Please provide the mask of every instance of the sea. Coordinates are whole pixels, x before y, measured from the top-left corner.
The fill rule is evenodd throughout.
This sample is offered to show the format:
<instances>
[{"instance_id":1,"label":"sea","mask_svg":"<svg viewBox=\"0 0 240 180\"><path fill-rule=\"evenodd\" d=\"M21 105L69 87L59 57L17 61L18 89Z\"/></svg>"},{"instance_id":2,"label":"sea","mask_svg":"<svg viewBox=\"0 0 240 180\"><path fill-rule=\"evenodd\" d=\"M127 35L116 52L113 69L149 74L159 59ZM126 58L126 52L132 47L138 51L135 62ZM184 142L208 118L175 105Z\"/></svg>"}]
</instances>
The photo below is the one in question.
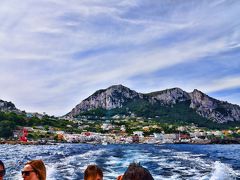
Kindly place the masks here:
<instances>
[{"instance_id":1,"label":"sea","mask_svg":"<svg viewBox=\"0 0 240 180\"><path fill-rule=\"evenodd\" d=\"M5 179L14 180L22 179L20 172L26 162L33 159L42 159L46 165L47 171L47 180L82 180L84 171L89 164L96 164L103 169L104 180L115 180L116 177L124 173L130 163L134 162L139 163L150 171L155 180L235 180L240 180L240 145L202 145L180 144L130 144L118 145L114 144L106 145L80 144L68 144L46 145L4 145L0 145L0 159L4 162L7 169Z\"/></svg>"}]
</instances>

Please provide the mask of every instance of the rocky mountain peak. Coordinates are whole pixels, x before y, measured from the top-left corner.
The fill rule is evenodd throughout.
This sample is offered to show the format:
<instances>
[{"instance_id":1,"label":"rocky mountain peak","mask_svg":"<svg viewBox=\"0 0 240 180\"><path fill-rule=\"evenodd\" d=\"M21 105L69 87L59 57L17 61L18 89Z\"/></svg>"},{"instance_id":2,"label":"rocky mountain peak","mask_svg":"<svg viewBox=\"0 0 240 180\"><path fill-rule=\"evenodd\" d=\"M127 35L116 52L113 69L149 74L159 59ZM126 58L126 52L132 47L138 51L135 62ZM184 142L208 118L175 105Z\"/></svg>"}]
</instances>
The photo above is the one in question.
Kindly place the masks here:
<instances>
[{"instance_id":1,"label":"rocky mountain peak","mask_svg":"<svg viewBox=\"0 0 240 180\"><path fill-rule=\"evenodd\" d=\"M200 91L196 89L193 89L195 90L191 93L189 93L189 94L191 98L191 103L190 107L192 108L196 108L201 107L202 109L206 108L204 109L212 109L216 108L217 104L216 102L217 100L212 98Z\"/></svg>"},{"instance_id":2,"label":"rocky mountain peak","mask_svg":"<svg viewBox=\"0 0 240 180\"><path fill-rule=\"evenodd\" d=\"M79 104L69 113L66 115L71 117L75 116L81 112L87 111L88 110L100 108L109 110L115 108L120 108L127 102L136 98L141 98L144 96L141 94L137 93L137 92L126 87L122 85L115 85L111 86L106 89L102 89L97 91Z\"/></svg>"},{"instance_id":3,"label":"rocky mountain peak","mask_svg":"<svg viewBox=\"0 0 240 180\"><path fill-rule=\"evenodd\" d=\"M19 111L12 102L8 102L6 101L0 100L0 111Z\"/></svg>"},{"instance_id":4,"label":"rocky mountain peak","mask_svg":"<svg viewBox=\"0 0 240 180\"><path fill-rule=\"evenodd\" d=\"M198 114L206 118L219 123L223 123L231 121L240 121L240 107L236 105L232 105L232 104L226 102L220 101L211 97L196 89L191 93L188 94L191 96L191 101L190 108L191 108L195 109Z\"/></svg>"},{"instance_id":5,"label":"rocky mountain peak","mask_svg":"<svg viewBox=\"0 0 240 180\"><path fill-rule=\"evenodd\" d=\"M93 94L93 95L97 96L95 95L101 96L108 99L111 98L129 98L131 99L140 95L135 91L120 84L121 85L115 85L111 86L106 89L103 89L98 91ZM94 97L92 96L88 97L90 98Z\"/></svg>"},{"instance_id":6,"label":"rocky mountain peak","mask_svg":"<svg viewBox=\"0 0 240 180\"><path fill-rule=\"evenodd\" d=\"M198 89L194 89L192 93L193 95L198 96L204 96L205 94L199 90Z\"/></svg>"},{"instance_id":7,"label":"rocky mountain peak","mask_svg":"<svg viewBox=\"0 0 240 180\"><path fill-rule=\"evenodd\" d=\"M121 90L119 89L125 90L129 90L129 88L125 86L121 85L123 84L119 84L117 85L113 85L107 88L108 89L112 89Z\"/></svg>"},{"instance_id":8,"label":"rocky mountain peak","mask_svg":"<svg viewBox=\"0 0 240 180\"><path fill-rule=\"evenodd\" d=\"M129 103L137 102L141 102L148 103L152 105L158 105L161 109L163 106L168 107L172 107L178 103L183 102L201 116L205 118L213 121L219 123L223 123L231 121L240 121L240 107L226 102L220 101L211 97L196 89L192 93L188 93L177 87L175 88L167 89L162 91L158 91L146 94L139 93L126 87L122 85L113 85L106 89L102 89L97 91L79 104L70 112L65 116L74 117L78 115L83 112L95 109L101 108L106 110L110 110L116 108L123 108Z\"/></svg>"},{"instance_id":9,"label":"rocky mountain peak","mask_svg":"<svg viewBox=\"0 0 240 180\"><path fill-rule=\"evenodd\" d=\"M159 91L147 94L151 96L153 102L160 101L164 104L174 104L178 102L189 100L190 100L190 97L187 92L186 92L181 89L176 87L176 88L167 89L162 91Z\"/></svg>"}]
</instances>

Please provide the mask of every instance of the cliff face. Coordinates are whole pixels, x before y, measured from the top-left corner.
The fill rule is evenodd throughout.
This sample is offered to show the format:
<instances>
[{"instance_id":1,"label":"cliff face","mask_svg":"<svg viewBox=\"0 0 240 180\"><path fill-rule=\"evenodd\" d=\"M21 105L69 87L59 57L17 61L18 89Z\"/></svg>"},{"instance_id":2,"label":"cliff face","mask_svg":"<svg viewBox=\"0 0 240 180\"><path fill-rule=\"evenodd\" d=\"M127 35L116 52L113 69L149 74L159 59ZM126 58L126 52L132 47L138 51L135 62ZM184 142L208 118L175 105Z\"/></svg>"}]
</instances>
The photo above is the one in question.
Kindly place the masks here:
<instances>
[{"instance_id":1,"label":"cliff face","mask_svg":"<svg viewBox=\"0 0 240 180\"><path fill-rule=\"evenodd\" d=\"M222 123L232 121L240 121L240 106L231 104L226 102L220 101L210 97L198 90L188 93L179 88L174 88L161 91L154 92L146 94L139 93L124 86L120 85L115 85L105 89L96 91L93 95L84 100L79 104L70 112L65 116L74 117L83 112L99 108L110 110L116 108L123 108L126 104L135 100L144 100L152 104L160 104L159 109L163 106L171 106L178 103L183 102L190 102L189 108L193 109L197 113L201 116L217 123Z\"/></svg>"},{"instance_id":2,"label":"cliff face","mask_svg":"<svg viewBox=\"0 0 240 180\"><path fill-rule=\"evenodd\" d=\"M199 91L195 89L192 93L188 93L191 97L191 101L190 108L191 108L195 109L198 114L206 118L218 123L222 123L230 121L240 121L240 108L238 105L234 105L226 102L217 100L208 96L200 91Z\"/></svg>"},{"instance_id":3,"label":"cliff face","mask_svg":"<svg viewBox=\"0 0 240 180\"><path fill-rule=\"evenodd\" d=\"M19 111L12 102L8 102L6 101L0 100L0 111L9 112L9 111L18 112Z\"/></svg>"},{"instance_id":4,"label":"cliff face","mask_svg":"<svg viewBox=\"0 0 240 180\"><path fill-rule=\"evenodd\" d=\"M96 91L93 95L84 100L74 108L71 112L66 115L72 117L73 117L77 115L82 112L94 109L101 108L109 110L111 109L124 107L123 106L125 102L126 103L134 99L143 98L143 95L136 92L124 86L120 85L116 85L110 87L106 89Z\"/></svg>"},{"instance_id":5,"label":"cliff face","mask_svg":"<svg viewBox=\"0 0 240 180\"><path fill-rule=\"evenodd\" d=\"M177 104L175 103L180 102L190 100L190 97L188 93L184 91L179 88L174 88L165 90L162 91L154 92L147 94L149 97L149 101L153 103L157 102L161 102L161 104L166 105Z\"/></svg>"}]
</instances>

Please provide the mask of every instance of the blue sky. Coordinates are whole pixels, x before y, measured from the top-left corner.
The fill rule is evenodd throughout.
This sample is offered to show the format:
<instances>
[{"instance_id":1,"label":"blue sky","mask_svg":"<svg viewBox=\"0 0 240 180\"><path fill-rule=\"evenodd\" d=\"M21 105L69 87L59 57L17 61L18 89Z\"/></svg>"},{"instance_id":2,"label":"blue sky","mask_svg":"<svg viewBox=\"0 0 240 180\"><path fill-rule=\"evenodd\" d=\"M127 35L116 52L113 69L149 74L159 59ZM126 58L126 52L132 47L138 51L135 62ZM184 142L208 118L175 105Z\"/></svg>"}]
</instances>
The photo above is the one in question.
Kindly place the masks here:
<instances>
[{"instance_id":1,"label":"blue sky","mask_svg":"<svg viewBox=\"0 0 240 180\"><path fill-rule=\"evenodd\" d=\"M31 112L45 112L51 115L62 115L68 112L77 104L99 89L106 88L115 84L122 84L130 88L143 93L162 90L169 88L178 87L188 92L198 89L207 94L217 99L240 105L240 1L234 0L220 0L202 1L188 0L184 1L172 0L161 0L157 1L137 0L48 0L37 1L33 0L25 0L20 2L16 0L1 0L0 5L0 89L0 99L13 102L19 109Z\"/></svg>"}]
</instances>

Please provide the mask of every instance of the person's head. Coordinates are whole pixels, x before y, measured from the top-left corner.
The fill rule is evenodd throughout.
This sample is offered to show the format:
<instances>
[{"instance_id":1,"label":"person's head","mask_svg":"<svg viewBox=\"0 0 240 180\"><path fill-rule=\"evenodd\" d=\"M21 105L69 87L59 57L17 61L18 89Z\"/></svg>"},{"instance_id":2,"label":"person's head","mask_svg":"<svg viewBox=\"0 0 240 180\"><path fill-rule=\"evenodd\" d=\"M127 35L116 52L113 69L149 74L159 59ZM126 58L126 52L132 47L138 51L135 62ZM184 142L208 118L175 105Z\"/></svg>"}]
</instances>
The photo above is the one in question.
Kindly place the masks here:
<instances>
[{"instance_id":1,"label":"person's head","mask_svg":"<svg viewBox=\"0 0 240 180\"><path fill-rule=\"evenodd\" d=\"M22 172L22 176L24 180L46 180L46 169L44 164L42 160L34 160L27 162L24 167Z\"/></svg>"},{"instance_id":2,"label":"person's head","mask_svg":"<svg viewBox=\"0 0 240 180\"><path fill-rule=\"evenodd\" d=\"M131 163L126 171L122 177L122 180L154 180L152 176L148 170L140 165L140 164L135 163Z\"/></svg>"},{"instance_id":3,"label":"person's head","mask_svg":"<svg viewBox=\"0 0 240 180\"><path fill-rule=\"evenodd\" d=\"M0 160L0 180L3 180L3 178L5 174L6 170L5 169L4 163Z\"/></svg>"},{"instance_id":4,"label":"person's head","mask_svg":"<svg viewBox=\"0 0 240 180\"><path fill-rule=\"evenodd\" d=\"M84 180L102 180L103 178L103 173L102 171L98 166L94 165L89 165L84 172Z\"/></svg>"}]
</instances>

